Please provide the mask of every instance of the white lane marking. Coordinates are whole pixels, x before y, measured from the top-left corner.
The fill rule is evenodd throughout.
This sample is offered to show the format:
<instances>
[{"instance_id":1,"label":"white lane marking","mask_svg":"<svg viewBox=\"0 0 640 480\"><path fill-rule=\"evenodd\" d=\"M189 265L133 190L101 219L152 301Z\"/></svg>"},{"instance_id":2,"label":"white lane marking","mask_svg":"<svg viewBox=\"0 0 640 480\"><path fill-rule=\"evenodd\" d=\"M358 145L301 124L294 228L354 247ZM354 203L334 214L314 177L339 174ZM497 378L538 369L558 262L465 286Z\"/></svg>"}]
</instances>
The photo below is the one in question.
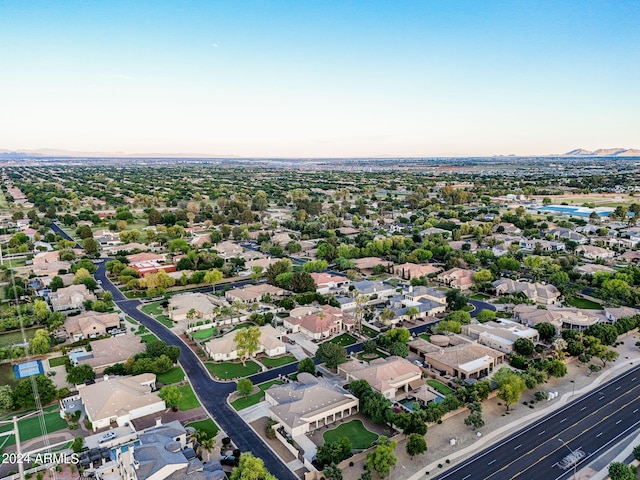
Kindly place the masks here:
<instances>
[{"instance_id":1,"label":"white lane marking","mask_svg":"<svg viewBox=\"0 0 640 480\"><path fill-rule=\"evenodd\" d=\"M567 419L568 418L564 418L559 422L561 423L565 422Z\"/></svg>"},{"instance_id":2,"label":"white lane marking","mask_svg":"<svg viewBox=\"0 0 640 480\"><path fill-rule=\"evenodd\" d=\"M587 407L585 407L587 406L583 407L580 411L584 411Z\"/></svg>"},{"instance_id":3,"label":"white lane marking","mask_svg":"<svg viewBox=\"0 0 640 480\"><path fill-rule=\"evenodd\" d=\"M600 433L595 436L598 437L602 435L602 432L600 432Z\"/></svg>"},{"instance_id":4,"label":"white lane marking","mask_svg":"<svg viewBox=\"0 0 640 480\"><path fill-rule=\"evenodd\" d=\"M614 390L618 391L621 387L622 386L619 386Z\"/></svg>"},{"instance_id":5,"label":"white lane marking","mask_svg":"<svg viewBox=\"0 0 640 480\"><path fill-rule=\"evenodd\" d=\"M638 412L639 409L635 409L632 413L634 413Z\"/></svg>"},{"instance_id":6,"label":"white lane marking","mask_svg":"<svg viewBox=\"0 0 640 480\"><path fill-rule=\"evenodd\" d=\"M471 474L468 475L462 478L464 479L461 480L465 480L471 476Z\"/></svg>"},{"instance_id":7,"label":"white lane marking","mask_svg":"<svg viewBox=\"0 0 640 480\"><path fill-rule=\"evenodd\" d=\"M542 435L547 431L544 430L542 431L538 434L539 436Z\"/></svg>"},{"instance_id":8,"label":"white lane marking","mask_svg":"<svg viewBox=\"0 0 640 480\"><path fill-rule=\"evenodd\" d=\"M514 447L514 450L516 450L522 446L520 443L518 446Z\"/></svg>"},{"instance_id":9,"label":"white lane marking","mask_svg":"<svg viewBox=\"0 0 640 480\"><path fill-rule=\"evenodd\" d=\"M495 458L493 461L492 459L492 461L487 464L490 465L496 462Z\"/></svg>"},{"instance_id":10,"label":"white lane marking","mask_svg":"<svg viewBox=\"0 0 640 480\"><path fill-rule=\"evenodd\" d=\"M623 420L618 420L616 423L616 425L620 424L622 421Z\"/></svg>"}]
</instances>

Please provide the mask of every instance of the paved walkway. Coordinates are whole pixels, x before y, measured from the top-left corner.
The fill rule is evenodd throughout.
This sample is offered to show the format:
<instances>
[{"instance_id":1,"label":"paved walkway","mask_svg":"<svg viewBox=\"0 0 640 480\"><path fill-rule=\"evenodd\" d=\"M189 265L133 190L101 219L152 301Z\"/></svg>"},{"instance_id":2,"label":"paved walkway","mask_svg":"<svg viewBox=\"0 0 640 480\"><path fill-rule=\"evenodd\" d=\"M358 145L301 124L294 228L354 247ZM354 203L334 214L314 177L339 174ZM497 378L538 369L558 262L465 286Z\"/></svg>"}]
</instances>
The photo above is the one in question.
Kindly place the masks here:
<instances>
[{"instance_id":1,"label":"paved walkway","mask_svg":"<svg viewBox=\"0 0 640 480\"><path fill-rule=\"evenodd\" d=\"M270 417L269 406L269 402L263 401L257 404L253 405L238 412L238 413L246 423L251 423L260 418L265 417Z\"/></svg>"},{"instance_id":2,"label":"paved walkway","mask_svg":"<svg viewBox=\"0 0 640 480\"><path fill-rule=\"evenodd\" d=\"M316 454L317 450L317 447L315 443L305 435L301 435L295 438L296 443L304 450L304 456L307 460L311 461Z\"/></svg>"},{"instance_id":3,"label":"paved walkway","mask_svg":"<svg viewBox=\"0 0 640 480\"><path fill-rule=\"evenodd\" d=\"M428 452L412 460L406 453L404 438L399 441L395 451L398 462L391 472L388 478L392 480L425 480L445 471L439 464L451 466L469 457L498 440L571 401L575 396L583 394L595 388L611 378L636 365L640 359L640 349L634 345L640 338L637 333L621 339L625 343L617 348L621 356L615 363L609 363L605 369L597 374L590 376L586 365L582 365L576 361L568 364L568 375L561 379L552 378L532 391L527 389L518 403L511 406L509 415L505 415L505 407L497 404L501 402L497 397L483 402L483 418L486 424L480 431L482 436L478 438L477 433L463 423L468 413L464 412L444 420L442 424L430 426L426 435ZM532 402L536 390L559 392L558 398L544 403L536 403L534 410L524 406L522 402ZM354 467L347 467L343 469L344 480L357 480L363 470L364 458L359 458L354 461ZM457 440L455 445L450 444L451 439Z\"/></svg>"}]
</instances>

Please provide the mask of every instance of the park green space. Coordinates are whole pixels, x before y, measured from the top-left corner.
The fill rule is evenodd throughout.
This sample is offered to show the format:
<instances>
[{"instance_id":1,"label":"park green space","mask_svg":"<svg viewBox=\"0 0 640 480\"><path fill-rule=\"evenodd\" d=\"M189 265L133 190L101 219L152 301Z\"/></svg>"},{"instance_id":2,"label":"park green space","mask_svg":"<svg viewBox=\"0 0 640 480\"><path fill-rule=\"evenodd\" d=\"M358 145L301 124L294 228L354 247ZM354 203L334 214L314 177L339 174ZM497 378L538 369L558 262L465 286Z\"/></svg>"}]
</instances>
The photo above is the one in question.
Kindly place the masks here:
<instances>
[{"instance_id":1,"label":"park green space","mask_svg":"<svg viewBox=\"0 0 640 480\"><path fill-rule=\"evenodd\" d=\"M205 366L212 376L225 380L243 377L254 374L260 371L260 366L256 363L252 361L247 361L244 367L241 362L223 362L219 363L209 362L205 362Z\"/></svg>"},{"instance_id":2,"label":"park green space","mask_svg":"<svg viewBox=\"0 0 640 480\"><path fill-rule=\"evenodd\" d=\"M40 422L40 415L34 415L25 419L19 421L18 425L21 442L24 442L42 436L43 434ZM53 405L43 409L44 415L44 420L47 432L50 433L68 428L67 422L59 416L59 412L58 405ZM5 439L0 439L0 446L5 447L15 444L15 435L10 435L6 437L6 443L3 443ZM0 426L0 432L7 432L13 428L13 424L9 423ZM19 416L28 412L22 412L15 415Z\"/></svg>"},{"instance_id":3,"label":"park green space","mask_svg":"<svg viewBox=\"0 0 640 480\"><path fill-rule=\"evenodd\" d=\"M271 380L271 381L260 384L257 387L259 388L259 392L243 397L234 400L231 404L235 410L239 411L261 402L265 397L264 391L273 385L278 385L284 382L277 380Z\"/></svg>"},{"instance_id":4,"label":"park green space","mask_svg":"<svg viewBox=\"0 0 640 480\"><path fill-rule=\"evenodd\" d=\"M269 368L279 367L285 365L296 362L296 358L292 356L285 356L281 357L275 358L264 357L259 359L260 363L264 365Z\"/></svg>"},{"instance_id":5,"label":"park green space","mask_svg":"<svg viewBox=\"0 0 640 480\"><path fill-rule=\"evenodd\" d=\"M439 381L431 379L428 379L426 383L440 393L446 396L452 394L453 390Z\"/></svg>"},{"instance_id":6,"label":"park green space","mask_svg":"<svg viewBox=\"0 0 640 480\"><path fill-rule=\"evenodd\" d=\"M219 430L219 428L215 422L211 419L207 419L205 420L199 421L186 424L185 426L194 428L194 429L203 431L207 433L210 439L216 436Z\"/></svg>"},{"instance_id":7,"label":"park green space","mask_svg":"<svg viewBox=\"0 0 640 480\"><path fill-rule=\"evenodd\" d=\"M331 430L326 431L323 436L325 443L331 442L335 442L344 437L348 437L350 440L354 449L364 449L368 448L378 439L378 435L366 429L361 420L354 420L343 424Z\"/></svg>"}]
</instances>

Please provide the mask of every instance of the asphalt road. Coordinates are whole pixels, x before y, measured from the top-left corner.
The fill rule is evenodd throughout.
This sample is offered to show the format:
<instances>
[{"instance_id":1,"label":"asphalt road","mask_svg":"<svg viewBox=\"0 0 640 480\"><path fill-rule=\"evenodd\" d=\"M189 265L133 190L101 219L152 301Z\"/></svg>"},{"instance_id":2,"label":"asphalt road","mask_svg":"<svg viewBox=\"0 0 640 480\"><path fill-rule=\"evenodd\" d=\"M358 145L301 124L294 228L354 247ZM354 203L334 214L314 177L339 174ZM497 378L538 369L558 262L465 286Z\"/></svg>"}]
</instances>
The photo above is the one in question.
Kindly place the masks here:
<instances>
[{"instance_id":1,"label":"asphalt road","mask_svg":"<svg viewBox=\"0 0 640 480\"><path fill-rule=\"evenodd\" d=\"M280 480L293 480L297 478L261 439L237 414L226 402L228 395L236 390L236 382L218 382L213 380L193 351L172 332L164 326L136 308L142 303L138 300L126 299L107 277L104 262L100 262L94 278L101 281L104 289L111 292L116 303L126 314L143 325L157 336L161 340L170 345L175 345L181 348L181 353L179 361L202 405L229 436L240 450L252 452L256 456L262 458L268 470ZM278 375L278 371L270 371L272 378Z\"/></svg>"},{"instance_id":2,"label":"asphalt road","mask_svg":"<svg viewBox=\"0 0 640 480\"><path fill-rule=\"evenodd\" d=\"M557 464L572 451L581 450L586 454L576 466L586 465L600 452L638 428L640 424L640 365L628 371L537 422L521 430L507 439L491 446L470 459L440 475L435 479L475 480L538 479L542 478L559 480L569 478L574 474L573 467L563 471Z\"/></svg>"}]
</instances>

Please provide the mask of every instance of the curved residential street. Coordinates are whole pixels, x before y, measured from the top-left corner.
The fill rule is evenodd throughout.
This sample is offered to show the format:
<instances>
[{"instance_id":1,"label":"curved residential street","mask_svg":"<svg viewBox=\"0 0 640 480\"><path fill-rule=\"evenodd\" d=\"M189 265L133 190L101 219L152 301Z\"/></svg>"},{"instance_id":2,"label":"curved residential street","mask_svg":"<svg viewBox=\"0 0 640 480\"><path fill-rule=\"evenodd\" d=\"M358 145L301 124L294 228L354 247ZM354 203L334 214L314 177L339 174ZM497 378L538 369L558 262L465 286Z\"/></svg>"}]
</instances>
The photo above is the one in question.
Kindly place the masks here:
<instances>
[{"instance_id":1,"label":"curved residential street","mask_svg":"<svg viewBox=\"0 0 640 480\"><path fill-rule=\"evenodd\" d=\"M181 347L180 363L202 405L218 424L229 436L241 451L250 451L255 455L263 459L269 471L281 480L293 480L297 478L282 461L239 416L232 407L227 404L227 396L236 390L236 382L218 382L213 380L195 353L180 339L167 328L138 309L141 304L140 300L129 300L119 291L107 277L104 262L100 262L95 275L96 279L101 281L104 289L112 293L115 303L121 308L124 313L143 325L160 339L170 345ZM279 370L273 370L265 373L271 373L270 378L277 377Z\"/></svg>"}]
</instances>

